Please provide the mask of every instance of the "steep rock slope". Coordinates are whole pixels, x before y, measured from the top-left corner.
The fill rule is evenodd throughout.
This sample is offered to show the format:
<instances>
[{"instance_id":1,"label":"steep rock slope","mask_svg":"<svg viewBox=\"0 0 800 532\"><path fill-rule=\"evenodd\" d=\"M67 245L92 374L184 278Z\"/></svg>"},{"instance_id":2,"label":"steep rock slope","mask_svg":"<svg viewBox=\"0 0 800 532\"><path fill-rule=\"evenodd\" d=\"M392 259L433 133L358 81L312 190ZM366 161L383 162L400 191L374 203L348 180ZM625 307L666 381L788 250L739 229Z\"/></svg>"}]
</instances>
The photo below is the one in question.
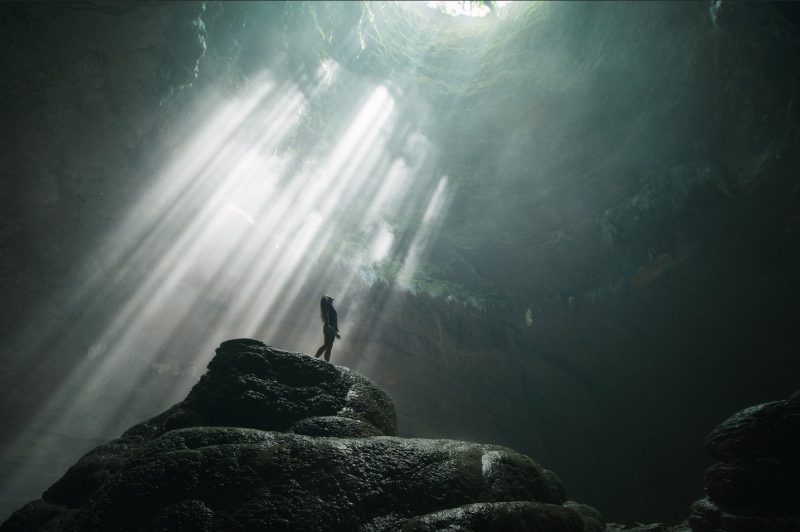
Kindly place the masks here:
<instances>
[{"instance_id":1,"label":"steep rock slope","mask_svg":"<svg viewBox=\"0 0 800 532\"><path fill-rule=\"evenodd\" d=\"M274 349L255 340L241 339L223 342L205 374L184 401L85 455L39 499L18 510L0 527L3 531L40 530L437 530L450 527L473 530L501 530L591 531L604 529L601 516L593 508L566 500L565 489L557 477L525 456L504 447L446 440L396 438L395 413L389 397L359 374L303 355Z\"/></svg>"}]
</instances>

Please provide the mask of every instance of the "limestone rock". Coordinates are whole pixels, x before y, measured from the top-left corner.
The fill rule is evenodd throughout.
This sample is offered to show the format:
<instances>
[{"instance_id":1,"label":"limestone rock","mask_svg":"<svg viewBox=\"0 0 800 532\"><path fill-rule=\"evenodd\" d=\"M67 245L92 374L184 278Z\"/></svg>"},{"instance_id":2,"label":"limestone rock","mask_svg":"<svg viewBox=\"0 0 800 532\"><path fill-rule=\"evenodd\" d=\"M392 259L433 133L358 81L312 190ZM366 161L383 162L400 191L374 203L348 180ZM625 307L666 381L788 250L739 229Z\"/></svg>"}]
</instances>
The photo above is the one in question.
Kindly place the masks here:
<instances>
[{"instance_id":1,"label":"limestone rock","mask_svg":"<svg viewBox=\"0 0 800 532\"><path fill-rule=\"evenodd\" d=\"M735 460L714 464L706 472L704 477L706 494L727 510L743 514L777 514L789 512L798 513L800 501L800 477L796 468L791 468L778 459L758 459L750 461Z\"/></svg>"},{"instance_id":2,"label":"limestone rock","mask_svg":"<svg viewBox=\"0 0 800 532\"><path fill-rule=\"evenodd\" d=\"M583 529L587 532L604 532L606 529L606 525L600 512L595 508L591 506L573 501L566 501L564 506L572 509L581 515L583 522Z\"/></svg>"},{"instance_id":3,"label":"limestone rock","mask_svg":"<svg viewBox=\"0 0 800 532\"><path fill-rule=\"evenodd\" d=\"M695 532L723 530L734 532L775 531L800 531L800 456L797 451L800 447L800 402L794 396L788 400L772 402L747 408L735 414L715 428L706 440L706 447L712 455L720 461L707 469L704 478L705 498L692 505L689 521Z\"/></svg>"},{"instance_id":4,"label":"limestone rock","mask_svg":"<svg viewBox=\"0 0 800 532\"><path fill-rule=\"evenodd\" d=\"M436 512L409 520L403 527L403 531L428 532L443 530L527 531L532 530L539 530L551 532L568 532L585 530L580 515L563 506L530 502L511 502L509 503L478 503Z\"/></svg>"},{"instance_id":5,"label":"limestone rock","mask_svg":"<svg viewBox=\"0 0 800 532\"><path fill-rule=\"evenodd\" d=\"M693 532L715 532L719 531L734 532L797 532L800 528L800 518L779 516L746 516L729 513L719 507L708 497L695 502L691 507L689 521Z\"/></svg>"},{"instance_id":6,"label":"limestone rock","mask_svg":"<svg viewBox=\"0 0 800 532\"><path fill-rule=\"evenodd\" d=\"M706 440L706 447L712 456L720 460L728 460L737 458L752 459L763 457L798 460L797 450L800 445L800 401L776 401L747 408L735 414L715 428Z\"/></svg>"},{"instance_id":7,"label":"limestone rock","mask_svg":"<svg viewBox=\"0 0 800 532\"><path fill-rule=\"evenodd\" d=\"M42 500L29 503L0 526L1 530L328 530L545 530L549 532L596 532L605 528L601 515L591 507L566 500L566 492L557 477L525 456L503 447L447 440L406 439L396 437L393 403L383 392L358 374L304 355L277 350L255 340L241 339L222 343L205 374L185 400L158 416L130 429L120 438L90 451L43 495Z\"/></svg>"},{"instance_id":8,"label":"limestone rock","mask_svg":"<svg viewBox=\"0 0 800 532\"><path fill-rule=\"evenodd\" d=\"M693 532L686 520L682 523L674 526L670 526L663 523L655 523L643 524L639 523L630 526L616 523L609 523L606 528L606 532Z\"/></svg>"}]
</instances>

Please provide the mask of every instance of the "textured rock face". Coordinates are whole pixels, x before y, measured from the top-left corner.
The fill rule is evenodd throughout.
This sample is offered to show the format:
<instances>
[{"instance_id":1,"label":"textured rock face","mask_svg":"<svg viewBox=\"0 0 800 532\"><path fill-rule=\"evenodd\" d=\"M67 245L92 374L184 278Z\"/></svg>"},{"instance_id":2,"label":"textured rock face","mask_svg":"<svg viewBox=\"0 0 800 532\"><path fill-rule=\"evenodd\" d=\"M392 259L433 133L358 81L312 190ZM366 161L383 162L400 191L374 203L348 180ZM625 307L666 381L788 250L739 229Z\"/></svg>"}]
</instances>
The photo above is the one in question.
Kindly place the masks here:
<instances>
[{"instance_id":1,"label":"textured rock face","mask_svg":"<svg viewBox=\"0 0 800 532\"><path fill-rule=\"evenodd\" d=\"M639 524L630 526L614 523L609 523L606 528L606 532L692 532L687 521L675 526L670 526L663 523Z\"/></svg>"},{"instance_id":2,"label":"textured rock face","mask_svg":"<svg viewBox=\"0 0 800 532\"><path fill-rule=\"evenodd\" d=\"M591 507L568 501L559 478L525 456L503 447L446 440L405 439L391 436L396 433L393 403L385 394L360 375L301 354L280 351L253 340L240 339L222 343L207 372L185 400L160 415L130 429L123 436L88 453L43 495L43 499L28 504L2 525L1 530L303 530L498 530L597 531L605 529L601 515Z\"/></svg>"},{"instance_id":3,"label":"textured rock face","mask_svg":"<svg viewBox=\"0 0 800 532\"><path fill-rule=\"evenodd\" d=\"M707 438L706 447L719 462L709 468L704 476L706 498L695 503L691 509L690 522L694 531L700 532L723 530L740 532L763 531L800 531L800 432L800 402L796 394L790 400L767 403L744 409L717 426Z\"/></svg>"},{"instance_id":4,"label":"textured rock face","mask_svg":"<svg viewBox=\"0 0 800 532\"><path fill-rule=\"evenodd\" d=\"M712 17L709 2L564 2L515 4L532 13L528 21L495 38L480 70L475 46L455 60L430 32L400 31L400 17L386 17L389 32L362 22L361 9L401 10L407 3L209 2L201 16L202 2L0 2L0 65L0 113L5 142L0 143L1 258L0 375L4 409L0 409L0 488L19 462L39 463L12 500L0 491L0 520L56 480L43 473L64 470L82 452L176 402L170 390L186 390L197 379L161 373L162 364L180 362L155 350L136 356L135 367L148 376L147 400L128 407L124 421L98 434L73 425L66 434L82 440L36 456L7 451L6 440L27 433L31 417L46 409L48 418L63 419L61 405L49 405L51 390L96 348L97 336L153 269L155 261L135 261L110 270L100 268L108 229L122 224L129 207L206 119L262 68L276 69L279 82L296 81L299 67L313 80L320 59L334 55L344 68L332 96L313 109L288 153L321 153L339 143L338 111L355 107L363 69L374 82L398 81L397 107L406 109L448 86L475 93L466 103L453 98L452 119L437 112L450 105L431 106L429 125L411 120L388 140L401 153L411 146L404 132L420 127L442 153L441 171L450 176L454 198L424 272L500 300L483 315L452 305L431 315L427 300L417 297L401 309L385 308L386 295L373 291L358 300L348 295L351 308L378 308L366 320L348 319L347 342L358 341L348 329L359 321L372 344L353 346L353 352L370 352L381 362L361 369L393 393L402 430L417 436L450 435L511 446L555 467L575 495L601 505L606 515L622 521L683 519L705 461L699 442L713 425L749 398L789 389L800 370L798 316L800 255L799 65L797 15L786 21L780 12L797 11L796 3L723 2ZM425 45L424 57L437 60L405 70L384 64L403 49L376 46L372 35L402 34ZM193 318L167 353L207 353L203 327ZM314 289L293 301L297 329L271 341L285 346L308 327L301 305L319 298ZM88 279L102 296L85 316L69 293ZM201 297L192 307L196 315L220 316L219 299ZM177 90L193 79L204 40L198 16L207 27L207 48L192 88ZM434 82L415 83L421 68L449 70ZM108 390L129 379L127 370L108 376ZM206 289L182 282L179 290L189 299ZM367 48L350 53L355 34L366 36ZM665 420L680 420L676 430L664 430ZM305 430L329 430L320 419ZM75 418L89 420L94 411L87 407ZM169 316L182 307L171 300ZM43 338L60 338L57 349ZM476 72L475 82L458 84Z\"/></svg>"}]
</instances>

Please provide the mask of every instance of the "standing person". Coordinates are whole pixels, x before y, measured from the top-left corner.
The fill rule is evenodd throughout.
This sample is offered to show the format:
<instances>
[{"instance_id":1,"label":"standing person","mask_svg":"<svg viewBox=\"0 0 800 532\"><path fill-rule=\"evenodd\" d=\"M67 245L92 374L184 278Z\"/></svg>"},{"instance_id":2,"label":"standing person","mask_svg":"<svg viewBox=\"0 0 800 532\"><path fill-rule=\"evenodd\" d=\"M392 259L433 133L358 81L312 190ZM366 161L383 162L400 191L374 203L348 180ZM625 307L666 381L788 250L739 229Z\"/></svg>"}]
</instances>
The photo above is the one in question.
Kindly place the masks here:
<instances>
[{"instance_id":1,"label":"standing person","mask_svg":"<svg viewBox=\"0 0 800 532\"><path fill-rule=\"evenodd\" d=\"M316 358L319 358L322 353L325 352L325 360L329 362L331 351L335 338L341 338L338 328L337 313L333 306L333 298L325 294L321 299L320 304L320 309L323 326L324 344L316 351Z\"/></svg>"}]
</instances>

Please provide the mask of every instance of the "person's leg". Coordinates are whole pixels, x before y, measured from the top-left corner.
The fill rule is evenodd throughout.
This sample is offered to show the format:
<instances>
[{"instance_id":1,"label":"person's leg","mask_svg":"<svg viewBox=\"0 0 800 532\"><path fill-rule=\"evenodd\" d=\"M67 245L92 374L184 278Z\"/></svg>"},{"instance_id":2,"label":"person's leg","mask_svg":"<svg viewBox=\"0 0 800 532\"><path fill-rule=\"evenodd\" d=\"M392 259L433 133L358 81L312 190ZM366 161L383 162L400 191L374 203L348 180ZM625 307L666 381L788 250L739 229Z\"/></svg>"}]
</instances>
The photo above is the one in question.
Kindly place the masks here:
<instances>
[{"instance_id":1,"label":"person's leg","mask_svg":"<svg viewBox=\"0 0 800 532\"><path fill-rule=\"evenodd\" d=\"M327 345L327 339L326 337L325 343L321 346L320 346L316 352L315 358L319 358L326 349Z\"/></svg>"},{"instance_id":2,"label":"person's leg","mask_svg":"<svg viewBox=\"0 0 800 532\"><path fill-rule=\"evenodd\" d=\"M325 358L326 362L329 362L331 354L332 346L335 338L335 334L329 334L331 335L326 335L325 340L325 345L323 346L325 349Z\"/></svg>"}]
</instances>

